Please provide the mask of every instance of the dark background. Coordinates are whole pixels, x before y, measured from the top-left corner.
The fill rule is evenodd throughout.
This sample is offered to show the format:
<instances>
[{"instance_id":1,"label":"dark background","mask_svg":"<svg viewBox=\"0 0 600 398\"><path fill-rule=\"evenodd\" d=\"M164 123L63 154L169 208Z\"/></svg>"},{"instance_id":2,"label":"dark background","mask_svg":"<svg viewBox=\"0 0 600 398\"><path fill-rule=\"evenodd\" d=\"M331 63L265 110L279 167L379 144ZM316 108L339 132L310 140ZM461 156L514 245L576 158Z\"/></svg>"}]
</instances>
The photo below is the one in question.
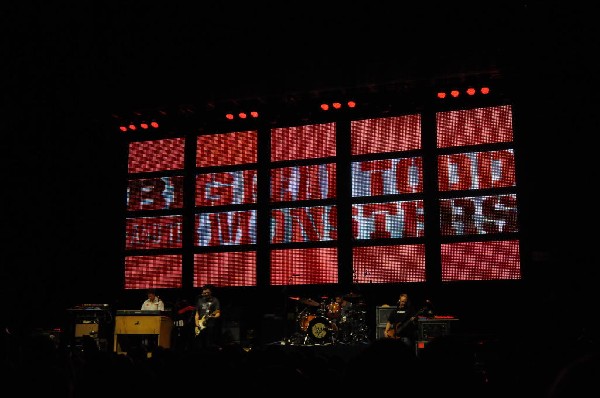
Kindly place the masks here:
<instances>
[{"instance_id":1,"label":"dark background","mask_svg":"<svg viewBox=\"0 0 600 398\"><path fill-rule=\"evenodd\" d=\"M460 313L460 306L475 302L485 303L475 308L494 321L514 314L561 324L577 319L585 325L596 300L593 292L598 278L596 189L597 77L598 31L590 10L532 2L467 5L448 4L392 5L385 2L323 4L319 2L225 5L204 2L186 4L121 1L49 4L26 2L0 6L0 93L2 97L2 245L0 265L4 306L2 320L14 328L52 328L61 324L67 307L87 302L108 303L119 308L139 307L145 296L121 296L126 160L119 132L113 129L113 116L141 109L242 99L286 97L290 95L378 85L460 79L475 75L497 75L510 85L515 111L522 233L525 279L522 284L457 285L435 294L445 297L447 311ZM376 304L395 301L399 287L377 292ZM236 298L219 291L234 307Z\"/></svg>"}]
</instances>

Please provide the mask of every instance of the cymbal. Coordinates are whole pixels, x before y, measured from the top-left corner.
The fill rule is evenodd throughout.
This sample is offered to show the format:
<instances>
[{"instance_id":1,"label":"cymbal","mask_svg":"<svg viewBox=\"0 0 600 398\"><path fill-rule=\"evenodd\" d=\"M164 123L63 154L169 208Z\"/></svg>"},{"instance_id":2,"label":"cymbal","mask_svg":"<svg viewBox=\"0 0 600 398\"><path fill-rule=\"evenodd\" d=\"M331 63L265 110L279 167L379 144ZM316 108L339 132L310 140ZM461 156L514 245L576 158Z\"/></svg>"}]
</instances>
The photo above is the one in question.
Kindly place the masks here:
<instances>
[{"instance_id":1,"label":"cymbal","mask_svg":"<svg viewBox=\"0 0 600 398\"><path fill-rule=\"evenodd\" d=\"M352 292L343 296L344 299L354 299L362 297L363 296L357 293Z\"/></svg>"},{"instance_id":2,"label":"cymbal","mask_svg":"<svg viewBox=\"0 0 600 398\"><path fill-rule=\"evenodd\" d=\"M291 296L287 298L291 299L289 300L299 301L300 299L300 297L292 296Z\"/></svg>"},{"instance_id":3,"label":"cymbal","mask_svg":"<svg viewBox=\"0 0 600 398\"><path fill-rule=\"evenodd\" d=\"M321 305L316 301L310 298L303 298L305 299L301 299L300 302L309 306L317 307Z\"/></svg>"}]
</instances>

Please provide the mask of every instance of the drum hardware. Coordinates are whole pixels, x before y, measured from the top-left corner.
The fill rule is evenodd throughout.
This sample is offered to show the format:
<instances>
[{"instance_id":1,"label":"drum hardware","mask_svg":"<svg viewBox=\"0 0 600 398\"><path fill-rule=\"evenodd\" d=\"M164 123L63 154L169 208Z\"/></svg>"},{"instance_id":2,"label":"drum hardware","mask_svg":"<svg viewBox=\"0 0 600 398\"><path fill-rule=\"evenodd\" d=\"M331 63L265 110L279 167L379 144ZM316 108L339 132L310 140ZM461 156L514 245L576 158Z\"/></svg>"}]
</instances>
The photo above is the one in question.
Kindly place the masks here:
<instances>
[{"instance_id":1,"label":"drum hardware","mask_svg":"<svg viewBox=\"0 0 600 398\"><path fill-rule=\"evenodd\" d=\"M357 300L363 297L360 294L352 292L343 296L344 299L347 300L352 301Z\"/></svg>"},{"instance_id":2,"label":"drum hardware","mask_svg":"<svg viewBox=\"0 0 600 398\"><path fill-rule=\"evenodd\" d=\"M329 319L336 319L340 318L341 314L341 307L340 303L334 301L326 305L325 311L326 315Z\"/></svg>"},{"instance_id":3,"label":"drum hardware","mask_svg":"<svg viewBox=\"0 0 600 398\"><path fill-rule=\"evenodd\" d=\"M320 303L310 298L303 298L298 301L301 303L310 306L315 307L319 307L320 305Z\"/></svg>"},{"instance_id":4,"label":"drum hardware","mask_svg":"<svg viewBox=\"0 0 600 398\"><path fill-rule=\"evenodd\" d=\"M291 337L287 340L287 344L294 345L305 345L352 344L368 343L368 329L366 325L366 311L362 309L363 301L357 301L346 307L342 307L342 303L324 296L320 303L311 298L289 297L289 299L299 302L296 311L296 330Z\"/></svg>"}]
</instances>

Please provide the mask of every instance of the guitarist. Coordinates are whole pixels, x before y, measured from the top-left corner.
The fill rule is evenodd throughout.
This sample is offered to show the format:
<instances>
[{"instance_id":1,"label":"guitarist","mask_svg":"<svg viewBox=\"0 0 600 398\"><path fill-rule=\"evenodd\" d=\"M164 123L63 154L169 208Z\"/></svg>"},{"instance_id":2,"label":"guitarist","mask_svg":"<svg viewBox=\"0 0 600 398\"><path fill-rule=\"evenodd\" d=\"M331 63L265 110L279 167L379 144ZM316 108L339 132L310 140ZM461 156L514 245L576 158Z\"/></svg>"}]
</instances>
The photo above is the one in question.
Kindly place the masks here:
<instances>
[{"instance_id":1,"label":"guitarist","mask_svg":"<svg viewBox=\"0 0 600 398\"><path fill-rule=\"evenodd\" d=\"M396 309L390 313L386 325L384 335L387 338L399 339L412 348L414 340L414 336L416 331L416 320L417 316L414 312L408 296L406 293L400 294Z\"/></svg>"},{"instance_id":2,"label":"guitarist","mask_svg":"<svg viewBox=\"0 0 600 398\"><path fill-rule=\"evenodd\" d=\"M202 295L198 298L194 317L195 323L195 347L200 350L211 349L218 349L220 340L220 324L221 308L219 299L213 295L213 287L209 285L202 286Z\"/></svg>"}]
</instances>

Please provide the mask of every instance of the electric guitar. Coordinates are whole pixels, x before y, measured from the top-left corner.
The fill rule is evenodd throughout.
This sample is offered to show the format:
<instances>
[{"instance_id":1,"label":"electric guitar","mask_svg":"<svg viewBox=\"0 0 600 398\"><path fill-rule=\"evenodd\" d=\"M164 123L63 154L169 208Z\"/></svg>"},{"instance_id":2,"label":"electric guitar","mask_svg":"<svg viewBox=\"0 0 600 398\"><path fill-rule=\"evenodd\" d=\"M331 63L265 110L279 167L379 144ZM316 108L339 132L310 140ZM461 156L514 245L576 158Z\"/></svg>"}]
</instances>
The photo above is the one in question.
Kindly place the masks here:
<instances>
[{"instance_id":1,"label":"electric guitar","mask_svg":"<svg viewBox=\"0 0 600 398\"><path fill-rule=\"evenodd\" d=\"M207 326L207 321L209 317L215 317L217 311L214 311L216 312L204 314L201 318L196 320L195 334L196 336L200 334Z\"/></svg>"}]
</instances>

